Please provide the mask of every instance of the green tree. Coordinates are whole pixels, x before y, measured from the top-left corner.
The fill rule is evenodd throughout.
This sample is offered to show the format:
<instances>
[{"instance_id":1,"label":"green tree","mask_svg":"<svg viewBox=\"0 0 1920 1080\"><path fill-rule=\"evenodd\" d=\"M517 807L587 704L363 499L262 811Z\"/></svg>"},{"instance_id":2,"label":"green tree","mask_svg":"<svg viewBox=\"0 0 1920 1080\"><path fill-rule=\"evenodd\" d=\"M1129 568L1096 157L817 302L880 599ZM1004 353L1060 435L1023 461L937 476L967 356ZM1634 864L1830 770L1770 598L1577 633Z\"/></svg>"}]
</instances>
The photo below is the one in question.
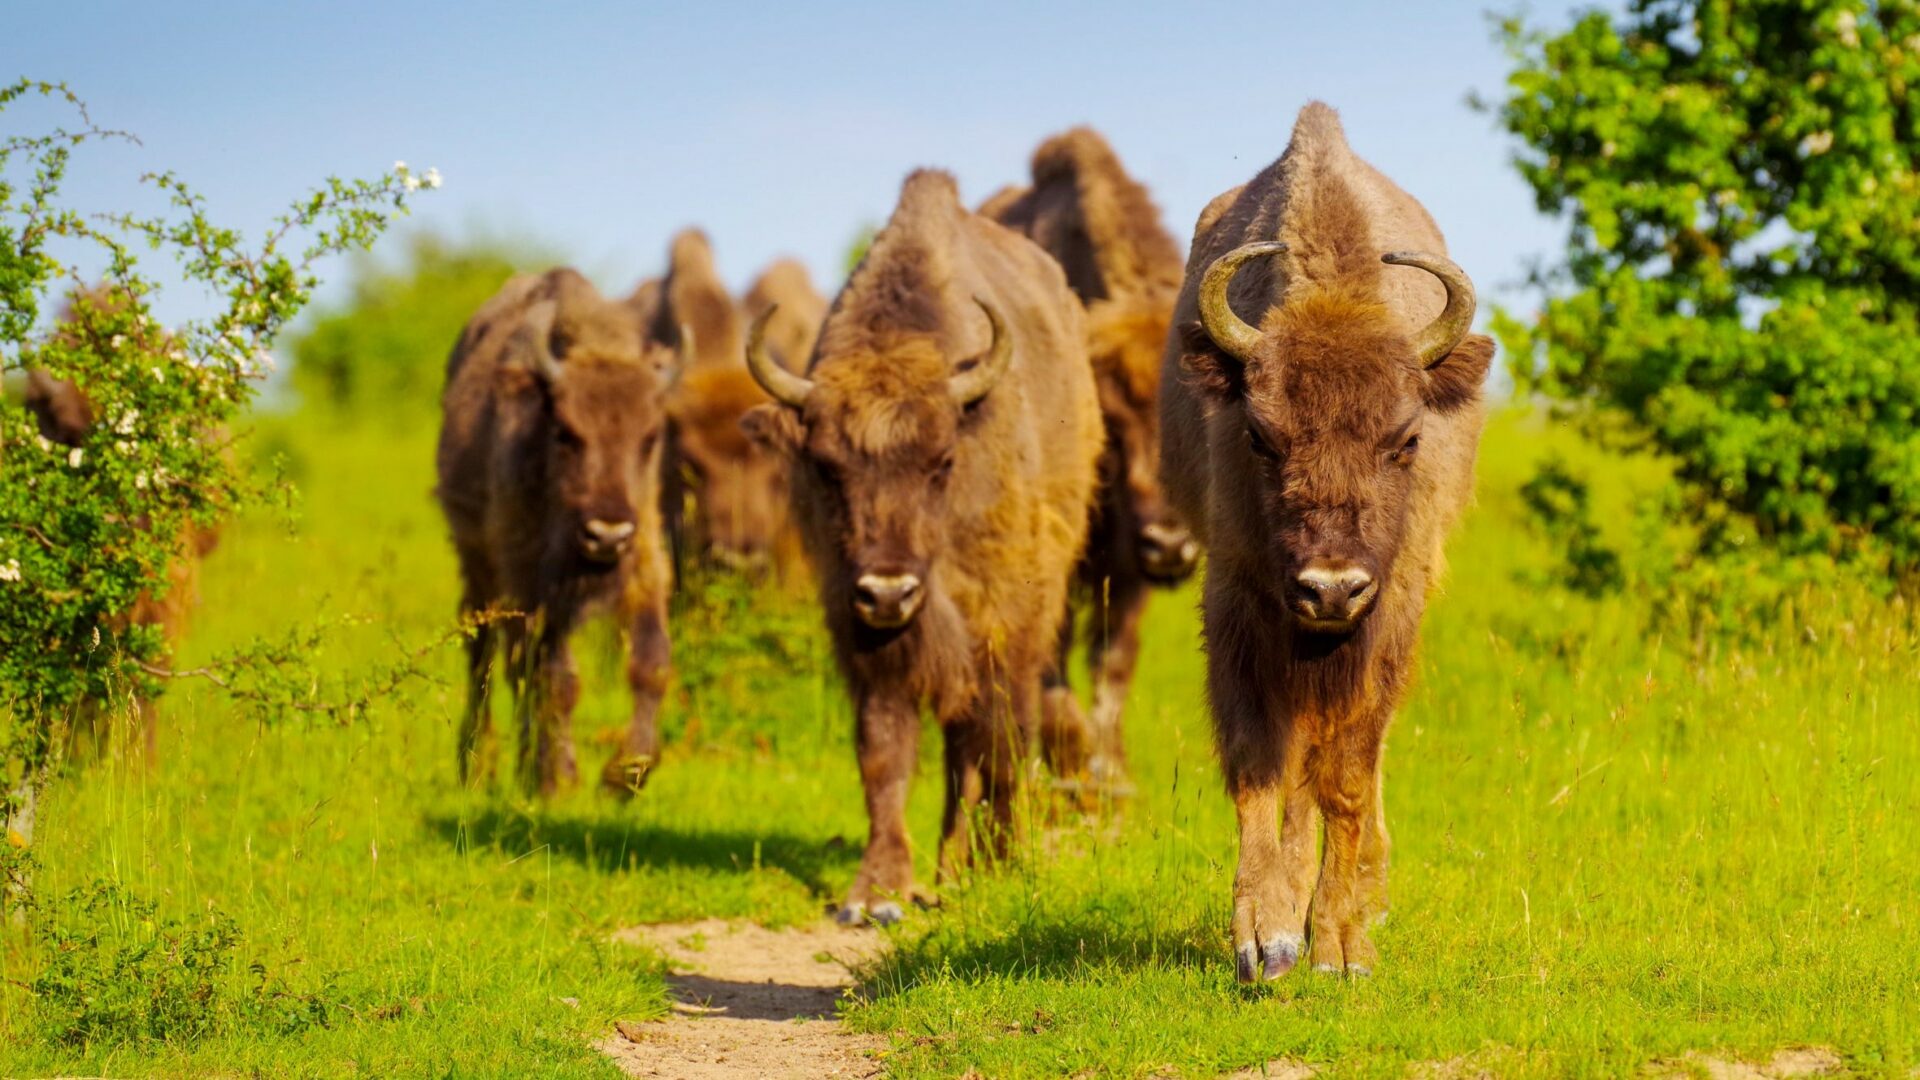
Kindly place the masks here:
<instances>
[{"instance_id":1,"label":"green tree","mask_svg":"<svg viewBox=\"0 0 1920 1080\"><path fill-rule=\"evenodd\" d=\"M294 384L307 402L402 426L417 424L436 415L446 357L466 321L519 267L548 260L494 240L457 243L429 233L414 237L404 259L390 266L364 256L358 261L349 298L321 312L291 340Z\"/></svg>"},{"instance_id":2,"label":"green tree","mask_svg":"<svg viewBox=\"0 0 1920 1080\"><path fill-rule=\"evenodd\" d=\"M0 373L42 368L77 385L90 400L94 421L78 447L44 439L33 415L18 402L0 404L0 740L0 822L8 825L0 856L7 856L30 835L32 799L56 742L57 727L85 700L101 701L148 689L161 648L158 631L128 618L140 596L166 588L168 565L188 524L205 525L248 500L252 492L220 434L253 396L266 369L266 347L306 302L316 282L312 267L325 256L368 246L436 174L415 175L402 168L369 182L332 179L297 201L254 243L212 221L202 198L171 173L143 178L167 197L169 209L155 216L84 216L63 205L60 192L75 151L103 139L131 137L95 127L81 102L62 84L23 80L0 88L0 113L21 99L43 98L70 108L75 128L0 137ZM212 316L164 329L148 311L159 282L141 272L135 250L154 249L177 262L181 275L220 298ZM62 296L74 298L67 315L56 323L52 316Z\"/></svg>"},{"instance_id":3,"label":"green tree","mask_svg":"<svg viewBox=\"0 0 1920 1080\"><path fill-rule=\"evenodd\" d=\"M1663 509L1687 527L1687 554L1728 582L1727 567L1765 552L1773 580L1861 565L1911 580L1920 556L1920 218L1920 4L1905 0L1631 0L1623 14L1587 11L1565 32L1550 36L1512 19L1500 28L1515 61L1504 100L1487 106L1521 145L1515 161L1542 208L1571 223L1563 262L1535 276L1547 299L1531 324L1500 316L1518 386L1575 404L1587 423L1672 460L1678 488Z\"/></svg>"}]
</instances>

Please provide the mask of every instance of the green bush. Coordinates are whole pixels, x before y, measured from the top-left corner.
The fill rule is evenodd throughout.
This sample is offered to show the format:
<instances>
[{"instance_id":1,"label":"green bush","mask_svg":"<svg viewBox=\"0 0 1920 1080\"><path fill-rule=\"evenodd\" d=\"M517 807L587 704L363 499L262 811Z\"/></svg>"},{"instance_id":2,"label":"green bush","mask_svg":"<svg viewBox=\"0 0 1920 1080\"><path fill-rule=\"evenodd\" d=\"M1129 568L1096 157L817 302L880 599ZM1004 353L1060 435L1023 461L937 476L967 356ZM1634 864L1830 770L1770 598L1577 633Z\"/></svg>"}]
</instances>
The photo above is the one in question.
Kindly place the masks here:
<instances>
[{"instance_id":1,"label":"green bush","mask_svg":"<svg viewBox=\"0 0 1920 1080\"><path fill-rule=\"evenodd\" d=\"M294 385L306 402L406 427L436 418L447 355L468 319L521 266L550 261L496 241L453 242L429 233L414 237L403 261L390 266L364 256L355 267L350 297L338 305L321 311L291 339Z\"/></svg>"},{"instance_id":2,"label":"green bush","mask_svg":"<svg viewBox=\"0 0 1920 1080\"><path fill-rule=\"evenodd\" d=\"M18 100L40 98L69 109L76 128L0 140L0 373L42 368L74 383L89 397L95 421L77 447L49 441L19 402L0 403L0 681L0 817L24 842L30 839L31 801L64 721L82 701L123 700L129 687L146 690L160 656L159 631L130 617L141 597L162 593L187 528L208 525L254 495L227 448L229 424L253 395L267 369L267 345L306 302L317 281L311 268L324 256L369 245L419 188L437 183L400 169L372 181L331 180L297 201L253 244L210 220L203 199L172 173L143 177L168 199L168 210L152 217L83 215L63 205L60 193L75 152L103 139L128 138L94 125L82 104L64 85L24 80L0 88L0 113ZM165 329L148 312L158 281L142 273L134 253L144 247L176 260L181 277L220 298L213 316ZM72 301L57 327L48 316L61 295Z\"/></svg>"},{"instance_id":3,"label":"green bush","mask_svg":"<svg viewBox=\"0 0 1920 1080\"><path fill-rule=\"evenodd\" d=\"M1920 563L1920 164L1920 4L1900 2L1632 0L1623 15L1588 11L1566 32L1550 37L1511 19L1501 29L1516 62L1504 100L1490 107L1521 146L1515 161L1543 210L1565 216L1570 225L1564 260L1535 278L1547 299L1530 323L1503 312L1497 319L1519 386L1568 404L1590 429L1671 461L1676 488L1653 512L1686 531L1674 579L1719 589L1762 580L1776 588L1865 568L1882 581L1911 580Z\"/></svg>"}]
</instances>

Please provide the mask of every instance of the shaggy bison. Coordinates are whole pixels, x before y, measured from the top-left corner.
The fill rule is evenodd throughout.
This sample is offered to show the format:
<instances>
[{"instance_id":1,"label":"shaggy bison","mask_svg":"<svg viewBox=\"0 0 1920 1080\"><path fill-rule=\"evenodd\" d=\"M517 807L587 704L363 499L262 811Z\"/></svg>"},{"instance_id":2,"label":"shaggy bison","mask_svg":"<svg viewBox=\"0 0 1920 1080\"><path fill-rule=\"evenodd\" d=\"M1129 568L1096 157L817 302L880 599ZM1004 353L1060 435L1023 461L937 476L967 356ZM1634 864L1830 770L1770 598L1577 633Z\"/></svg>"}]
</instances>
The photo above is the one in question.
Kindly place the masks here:
<instances>
[{"instance_id":1,"label":"shaggy bison","mask_svg":"<svg viewBox=\"0 0 1920 1080\"><path fill-rule=\"evenodd\" d=\"M777 403L752 410L745 421L756 438L790 456L795 518L819 579L824 614L857 709L857 743L871 835L840 919L895 921L914 890L905 812L924 702L944 729L946 794L940 867L945 876L972 852L968 821L977 802L987 807L982 848L1001 854L1011 836L1016 788L1071 570L1082 548L1102 437L1096 394L1085 353L1082 312L1056 263L1030 241L962 208L951 176L923 170L906 179L896 211L833 304L806 375L786 371L765 347L766 312L750 334L749 366Z\"/></svg>"},{"instance_id":2,"label":"shaggy bison","mask_svg":"<svg viewBox=\"0 0 1920 1080\"><path fill-rule=\"evenodd\" d=\"M602 787L623 796L639 789L658 756L656 714L670 672L666 606L670 583L657 509L658 443L664 424L663 399L678 359L672 349L645 341L632 306L605 300L572 269L510 280L469 322L449 358L436 488L462 568L462 613L511 612L506 621L477 625L469 649L469 695L458 740L461 778L488 767L481 744L489 725L488 690L496 637L503 637L516 699L521 780L543 795L571 782L577 774L569 722L578 693L567 637L596 608L616 608L629 636L633 715L623 742L601 774Z\"/></svg>"},{"instance_id":3,"label":"shaggy bison","mask_svg":"<svg viewBox=\"0 0 1920 1080\"><path fill-rule=\"evenodd\" d=\"M769 558L788 531L784 471L778 456L750 442L739 425L746 410L769 400L742 362L744 321L740 309L717 274L710 245L699 230L685 230L673 240L668 274L661 283L648 330L654 341L680 345L683 333L690 362L668 400L671 435L665 481L668 519L677 550L736 566L756 565ZM799 322L805 296L794 295L789 325ZM784 340L796 340L788 329Z\"/></svg>"},{"instance_id":4,"label":"shaggy bison","mask_svg":"<svg viewBox=\"0 0 1920 1080\"><path fill-rule=\"evenodd\" d=\"M1107 433L1087 550L1077 569L1085 604L1094 700L1090 725L1065 677L1075 621L1071 612L1062 624L1058 662L1048 673L1041 735L1048 762L1062 779L1090 781L1092 790L1120 796L1129 792L1122 715L1138 654L1140 626L1150 583L1174 584L1192 574L1199 548L1163 498L1158 478L1160 364L1172 308L1181 283L1181 256L1145 189L1129 176L1103 137L1084 126L1045 141L1033 155L1031 188L1004 190L980 211L1026 234L1062 264L1070 286L1087 307L1088 347Z\"/></svg>"},{"instance_id":5,"label":"shaggy bison","mask_svg":"<svg viewBox=\"0 0 1920 1080\"><path fill-rule=\"evenodd\" d=\"M1299 961L1311 913L1313 967L1363 975L1377 962L1368 924L1384 913L1387 846L1379 769L1385 731L1409 681L1426 594L1443 571L1443 539L1469 496L1482 416L1479 397L1494 343L1469 331L1475 304L1472 283L1445 255L1443 236L1420 204L1351 151L1334 111L1316 102L1302 110L1286 152L1245 186L1217 197L1200 218L1165 360L1163 482L1210 551L1203 603L1211 705L1225 780L1237 807L1240 842L1232 924L1240 980L1278 977ZM1316 834L1324 817L1324 853L1315 866Z\"/></svg>"}]
</instances>

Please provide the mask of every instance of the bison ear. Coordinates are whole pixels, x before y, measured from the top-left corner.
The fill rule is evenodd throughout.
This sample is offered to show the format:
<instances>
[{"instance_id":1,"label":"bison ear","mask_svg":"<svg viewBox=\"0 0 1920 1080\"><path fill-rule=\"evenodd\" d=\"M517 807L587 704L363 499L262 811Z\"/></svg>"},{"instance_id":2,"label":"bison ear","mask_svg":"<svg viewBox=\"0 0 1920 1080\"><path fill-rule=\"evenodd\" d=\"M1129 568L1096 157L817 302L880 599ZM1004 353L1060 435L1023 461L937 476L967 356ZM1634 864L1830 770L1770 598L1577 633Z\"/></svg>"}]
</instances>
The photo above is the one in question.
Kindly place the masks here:
<instances>
[{"instance_id":1,"label":"bison ear","mask_svg":"<svg viewBox=\"0 0 1920 1080\"><path fill-rule=\"evenodd\" d=\"M1466 337L1441 361L1424 372L1423 398L1428 408L1441 413L1451 412L1478 399L1495 351L1495 342L1487 335L1473 334Z\"/></svg>"},{"instance_id":2,"label":"bison ear","mask_svg":"<svg viewBox=\"0 0 1920 1080\"><path fill-rule=\"evenodd\" d=\"M1212 401L1236 400L1244 396L1244 367L1236 360L1220 352L1200 322L1196 320L1185 323L1177 329L1182 355L1180 366L1184 382Z\"/></svg>"},{"instance_id":3,"label":"bison ear","mask_svg":"<svg viewBox=\"0 0 1920 1080\"><path fill-rule=\"evenodd\" d=\"M778 403L764 403L748 409L738 423L747 436L757 444L775 453L789 455L797 453L803 443L804 433L800 420L792 408Z\"/></svg>"}]
</instances>

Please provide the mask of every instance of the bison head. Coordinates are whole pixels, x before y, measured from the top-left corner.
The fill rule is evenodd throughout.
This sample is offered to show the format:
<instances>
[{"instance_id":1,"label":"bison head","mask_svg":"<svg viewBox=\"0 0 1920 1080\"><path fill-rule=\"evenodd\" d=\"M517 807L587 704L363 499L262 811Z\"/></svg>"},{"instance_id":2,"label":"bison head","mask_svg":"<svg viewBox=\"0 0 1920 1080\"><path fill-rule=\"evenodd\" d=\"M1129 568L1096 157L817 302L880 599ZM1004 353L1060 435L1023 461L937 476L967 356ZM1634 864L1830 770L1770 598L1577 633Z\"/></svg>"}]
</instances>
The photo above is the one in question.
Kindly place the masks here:
<instances>
[{"instance_id":1,"label":"bison head","mask_svg":"<svg viewBox=\"0 0 1920 1080\"><path fill-rule=\"evenodd\" d=\"M784 523L785 471L780 457L753 443L740 425L745 412L766 398L748 371L735 366L708 365L688 371L674 391L670 404L680 465L689 475L690 486L697 492L697 534L710 552L724 563L751 564L768 556Z\"/></svg>"},{"instance_id":2,"label":"bison head","mask_svg":"<svg viewBox=\"0 0 1920 1080\"><path fill-rule=\"evenodd\" d=\"M1089 307L1088 330L1089 351L1106 432L1106 445L1100 467L1107 511L1118 519L1107 523L1116 543L1129 543L1129 553L1147 579L1170 584L1185 579L1196 567L1199 547L1165 502L1159 480L1159 367L1169 319L1163 304L1106 299Z\"/></svg>"},{"instance_id":3,"label":"bison head","mask_svg":"<svg viewBox=\"0 0 1920 1080\"><path fill-rule=\"evenodd\" d=\"M548 526L565 532L555 538L590 568L609 568L617 564L636 542L643 509L656 505L657 449L664 422L663 395L678 359L667 347L642 343L636 328L607 325L614 320L565 319L555 299L543 299L530 306L512 342L513 366L525 391L537 396L540 406L533 439L542 452L524 465L545 472L538 481L561 510Z\"/></svg>"},{"instance_id":4,"label":"bison head","mask_svg":"<svg viewBox=\"0 0 1920 1080\"><path fill-rule=\"evenodd\" d=\"M777 403L750 410L742 423L755 439L792 457L796 500L814 519L814 533L835 536L843 574L828 573L829 588L842 588L853 619L873 631L896 631L911 624L927 602L935 569L947 544L947 501L953 484L991 484L990 477L968 477L960 438L969 414L1008 369L1013 343L995 309L978 301L992 328L991 344L983 355L955 366L928 334L901 335L876 348L871 358L836 357L847 362L820 365L816 379L796 375L777 365L761 336L771 309L755 321L748 340L749 369Z\"/></svg>"},{"instance_id":5,"label":"bison head","mask_svg":"<svg viewBox=\"0 0 1920 1080\"><path fill-rule=\"evenodd\" d=\"M1382 261L1434 274L1446 288L1447 302L1441 316L1409 338L1369 281L1341 280L1289 290L1257 328L1241 320L1228 305L1227 290L1236 271L1252 257L1277 257L1284 276L1286 244L1253 242L1223 255L1208 268L1199 289L1200 324L1187 330L1187 373L1216 404L1211 438L1222 481L1238 490L1246 529L1266 542L1253 556L1266 561L1261 578L1280 583L1278 599L1310 631L1338 633L1354 630L1371 610L1398 556L1416 486L1437 481L1422 476L1420 445L1424 423L1474 402L1493 354L1492 340L1468 333L1475 306L1473 287L1463 271L1441 255L1388 253Z\"/></svg>"}]
</instances>

